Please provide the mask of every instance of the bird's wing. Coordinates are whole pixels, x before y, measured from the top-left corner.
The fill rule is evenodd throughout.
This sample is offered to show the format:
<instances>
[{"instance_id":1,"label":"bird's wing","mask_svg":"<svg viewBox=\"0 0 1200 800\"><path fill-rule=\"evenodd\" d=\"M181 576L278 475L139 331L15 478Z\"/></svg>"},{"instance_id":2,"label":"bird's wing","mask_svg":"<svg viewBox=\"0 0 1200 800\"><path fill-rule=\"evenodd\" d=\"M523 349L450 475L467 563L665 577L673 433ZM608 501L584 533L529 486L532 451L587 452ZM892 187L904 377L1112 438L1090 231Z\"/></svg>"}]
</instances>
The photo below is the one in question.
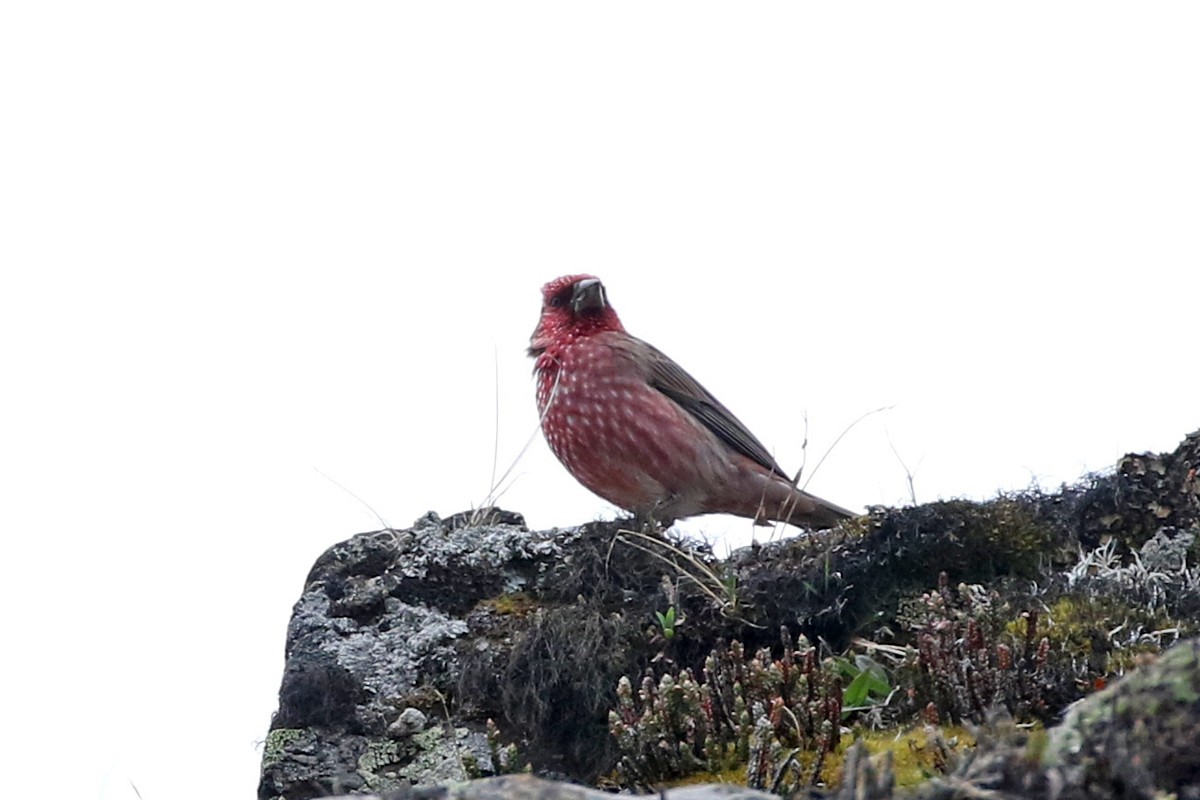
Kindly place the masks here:
<instances>
[{"instance_id":1,"label":"bird's wing","mask_svg":"<svg viewBox=\"0 0 1200 800\"><path fill-rule=\"evenodd\" d=\"M786 480L786 474L763 445L741 421L679 365L652 345L633 337L627 337L633 340L634 354L647 366L649 384L672 400L703 424L736 451Z\"/></svg>"}]
</instances>

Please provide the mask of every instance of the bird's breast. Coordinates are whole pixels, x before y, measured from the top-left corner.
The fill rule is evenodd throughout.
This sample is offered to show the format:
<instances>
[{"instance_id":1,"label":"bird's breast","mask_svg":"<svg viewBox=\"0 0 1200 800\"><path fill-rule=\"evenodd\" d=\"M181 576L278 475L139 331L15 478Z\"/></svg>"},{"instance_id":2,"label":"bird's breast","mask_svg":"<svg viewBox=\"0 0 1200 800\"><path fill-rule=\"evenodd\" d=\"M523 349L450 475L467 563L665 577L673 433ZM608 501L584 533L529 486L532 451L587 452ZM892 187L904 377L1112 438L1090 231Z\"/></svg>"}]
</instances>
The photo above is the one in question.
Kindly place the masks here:
<instances>
[{"instance_id":1,"label":"bird's breast","mask_svg":"<svg viewBox=\"0 0 1200 800\"><path fill-rule=\"evenodd\" d=\"M609 348L603 345L581 342L542 355L537 362L537 402L544 432L553 450L569 466L581 465L592 454L617 447L632 435L626 422L631 413L631 405L638 405L639 383L637 376L622 370Z\"/></svg>"},{"instance_id":2,"label":"bird's breast","mask_svg":"<svg viewBox=\"0 0 1200 800\"><path fill-rule=\"evenodd\" d=\"M600 342L584 343L558 351L537 368L538 382L537 394L543 432L553 452L582 484L615 504L630 510L646 510L658 507L669 498L694 494L692 488L707 483L726 468L726 459L715 438L663 394L649 385L643 370L620 351Z\"/></svg>"}]
</instances>

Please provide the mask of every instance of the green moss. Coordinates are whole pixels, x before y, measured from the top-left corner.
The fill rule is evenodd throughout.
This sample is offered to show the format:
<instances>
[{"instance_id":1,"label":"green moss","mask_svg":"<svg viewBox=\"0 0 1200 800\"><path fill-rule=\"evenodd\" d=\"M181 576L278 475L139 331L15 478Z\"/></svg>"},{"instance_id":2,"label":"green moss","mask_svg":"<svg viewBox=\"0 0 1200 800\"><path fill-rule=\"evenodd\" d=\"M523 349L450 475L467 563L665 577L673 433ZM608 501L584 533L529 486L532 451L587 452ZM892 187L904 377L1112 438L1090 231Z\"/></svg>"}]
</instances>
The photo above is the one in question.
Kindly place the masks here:
<instances>
[{"instance_id":1,"label":"green moss","mask_svg":"<svg viewBox=\"0 0 1200 800\"><path fill-rule=\"evenodd\" d=\"M262 766L264 770L283 761L286 755L289 745L305 737L308 733L305 729L291 728L280 728L269 732L264 743L264 749Z\"/></svg>"},{"instance_id":2,"label":"green moss","mask_svg":"<svg viewBox=\"0 0 1200 800\"><path fill-rule=\"evenodd\" d=\"M434 778L440 781L459 781L481 776L482 772L477 756L461 744L469 732L464 728L455 728L451 739L444 728L436 725L402 740L371 740L357 762L358 772L371 790L381 794L397 790L404 781L414 782Z\"/></svg>"},{"instance_id":3,"label":"green moss","mask_svg":"<svg viewBox=\"0 0 1200 800\"><path fill-rule=\"evenodd\" d=\"M1160 648L1152 641L1148 640L1121 647L1112 642L1109 632L1118 625L1147 630L1174 628L1178 623L1169 617L1164 610L1125 603L1113 597L1084 597L1069 595L1061 597L1049 606L1049 613L1040 621L1035 635L1039 639L1045 635L1053 649L1063 651L1076 659L1088 661L1096 675L1123 674L1136 666L1138 659L1149 653L1158 653ZM1020 638L1027 636L1027 621L1018 619L1006 625L1009 635Z\"/></svg>"},{"instance_id":4,"label":"green moss","mask_svg":"<svg viewBox=\"0 0 1200 800\"><path fill-rule=\"evenodd\" d=\"M433 725L415 734L411 737L418 750L423 752L433 750L438 747L445 738L445 731L440 725Z\"/></svg>"},{"instance_id":5,"label":"green moss","mask_svg":"<svg viewBox=\"0 0 1200 800\"><path fill-rule=\"evenodd\" d=\"M968 553L983 555L994 560L1001 570L1021 574L1032 574L1055 542L1055 534L1049 526L1038 522L1030 508L1013 498L1002 496L989 503L978 505L971 504L964 512L965 523L960 535Z\"/></svg>"},{"instance_id":6,"label":"green moss","mask_svg":"<svg viewBox=\"0 0 1200 800\"><path fill-rule=\"evenodd\" d=\"M369 742L365 751L358 759L358 767L360 774L369 775L376 775L387 767L398 763L402 757L401 750L396 741L389 741L374 740ZM367 783L371 783L369 777Z\"/></svg>"}]
</instances>

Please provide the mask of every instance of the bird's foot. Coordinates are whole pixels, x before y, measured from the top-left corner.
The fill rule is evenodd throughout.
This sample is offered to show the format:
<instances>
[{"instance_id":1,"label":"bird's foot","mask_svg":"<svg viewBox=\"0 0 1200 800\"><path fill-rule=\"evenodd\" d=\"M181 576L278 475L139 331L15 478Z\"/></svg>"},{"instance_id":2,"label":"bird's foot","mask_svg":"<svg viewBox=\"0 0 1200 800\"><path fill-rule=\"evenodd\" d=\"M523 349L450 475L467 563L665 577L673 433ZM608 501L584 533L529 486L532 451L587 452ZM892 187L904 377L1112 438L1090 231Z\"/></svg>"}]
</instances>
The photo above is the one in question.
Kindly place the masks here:
<instances>
[{"instance_id":1,"label":"bird's foot","mask_svg":"<svg viewBox=\"0 0 1200 800\"><path fill-rule=\"evenodd\" d=\"M631 520L632 526L635 530L645 533L652 534L663 533L674 523L674 519L659 517L650 512L639 512L634 514Z\"/></svg>"}]
</instances>

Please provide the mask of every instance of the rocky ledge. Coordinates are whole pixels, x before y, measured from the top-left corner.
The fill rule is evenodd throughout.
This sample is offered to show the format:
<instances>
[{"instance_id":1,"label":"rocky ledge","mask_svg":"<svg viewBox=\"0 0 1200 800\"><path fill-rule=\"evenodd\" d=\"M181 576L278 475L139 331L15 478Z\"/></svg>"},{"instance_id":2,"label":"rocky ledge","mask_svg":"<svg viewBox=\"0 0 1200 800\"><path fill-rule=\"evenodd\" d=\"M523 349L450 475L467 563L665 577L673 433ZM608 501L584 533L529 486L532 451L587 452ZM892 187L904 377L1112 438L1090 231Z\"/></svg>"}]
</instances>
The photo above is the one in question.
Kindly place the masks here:
<instances>
[{"instance_id":1,"label":"rocky ledge","mask_svg":"<svg viewBox=\"0 0 1200 800\"><path fill-rule=\"evenodd\" d=\"M856 798L921 797L1200 798L1200 627L1200 431L1171 453L1127 455L1114 470L1057 490L1000 495L988 502L944 501L900 509L876 508L834 530L746 548L719 560L705 543L619 521L530 532L519 515L495 509L420 519L410 528L359 534L331 548L315 562L289 626L280 701L265 743L259 797L294 800L343 794L458 798L587 795L585 788L666 791L673 800L775 794Z\"/></svg>"}]
</instances>

